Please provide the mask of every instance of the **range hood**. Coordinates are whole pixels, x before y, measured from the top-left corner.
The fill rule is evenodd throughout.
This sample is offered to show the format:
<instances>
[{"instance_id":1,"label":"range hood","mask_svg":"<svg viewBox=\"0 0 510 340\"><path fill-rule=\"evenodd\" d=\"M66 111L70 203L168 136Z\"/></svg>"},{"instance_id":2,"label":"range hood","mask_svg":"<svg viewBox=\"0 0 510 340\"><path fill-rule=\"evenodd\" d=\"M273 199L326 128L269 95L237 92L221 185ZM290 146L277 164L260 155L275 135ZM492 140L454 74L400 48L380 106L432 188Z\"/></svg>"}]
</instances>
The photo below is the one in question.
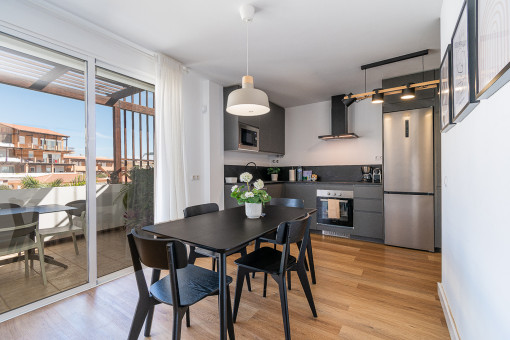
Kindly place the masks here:
<instances>
[{"instance_id":1,"label":"range hood","mask_svg":"<svg viewBox=\"0 0 510 340\"><path fill-rule=\"evenodd\" d=\"M322 140L327 140L348 139L359 138L356 134L348 132L348 108L355 100L354 98L346 99L344 101L345 93L340 95L332 96L331 115L331 134L327 135L318 136L318 138Z\"/></svg>"}]
</instances>

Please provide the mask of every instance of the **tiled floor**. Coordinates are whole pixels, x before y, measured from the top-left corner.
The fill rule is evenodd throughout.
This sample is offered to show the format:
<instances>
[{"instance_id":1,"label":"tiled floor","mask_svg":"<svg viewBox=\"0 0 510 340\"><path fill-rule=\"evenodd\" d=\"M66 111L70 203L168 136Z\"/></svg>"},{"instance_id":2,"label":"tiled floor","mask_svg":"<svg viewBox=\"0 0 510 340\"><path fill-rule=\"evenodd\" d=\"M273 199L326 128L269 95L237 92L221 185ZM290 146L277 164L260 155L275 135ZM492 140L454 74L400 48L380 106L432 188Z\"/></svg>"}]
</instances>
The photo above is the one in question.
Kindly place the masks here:
<instances>
[{"instance_id":1,"label":"tiled floor","mask_svg":"<svg viewBox=\"0 0 510 340\"><path fill-rule=\"evenodd\" d=\"M24 261L0 265L0 313L16 308L83 284L87 282L87 255L84 237L78 239L79 256L75 254L74 246L72 241L64 242L45 246L45 254L53 257L58 261L68 265L68 269L45 263L45 268L48 282L47 287L43 285L39 261L35 261L27 279L25 275L25 266ZM100 277L127 267L131 265L127 241L124 230L119 229L114 231L98 234L97 238L98 250L98 276Z\"/></svg>"}]
</instances>

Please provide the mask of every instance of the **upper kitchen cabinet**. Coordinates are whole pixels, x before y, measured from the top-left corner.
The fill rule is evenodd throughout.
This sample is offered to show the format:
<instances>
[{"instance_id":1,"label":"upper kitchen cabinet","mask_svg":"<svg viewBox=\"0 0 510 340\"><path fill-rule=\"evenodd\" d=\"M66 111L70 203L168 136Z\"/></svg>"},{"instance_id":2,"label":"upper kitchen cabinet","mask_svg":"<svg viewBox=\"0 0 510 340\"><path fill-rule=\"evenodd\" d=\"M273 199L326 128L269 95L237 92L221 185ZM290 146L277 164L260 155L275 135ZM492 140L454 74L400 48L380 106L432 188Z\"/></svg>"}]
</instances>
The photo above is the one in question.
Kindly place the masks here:
<instances>
[{"instance_id":1,"label":"upper kitchen cabinet","mask_svg":"<svg viewBox=\"0 0 510 340\"><path fill-rule=\"evenodd\" d=\"M270 102L270 112L264 115L258 116L238 116L230 114L226 110L226 106L229 94L233 91L241 87L238 85L228 87L224 87L224 150L230 151L239 149L239 123L255 127L259 129L258 141L259 143L259 152L265 153L278 154L282 155L285 154L285 109L275 104Z\"/></svg>"}]
</instances>

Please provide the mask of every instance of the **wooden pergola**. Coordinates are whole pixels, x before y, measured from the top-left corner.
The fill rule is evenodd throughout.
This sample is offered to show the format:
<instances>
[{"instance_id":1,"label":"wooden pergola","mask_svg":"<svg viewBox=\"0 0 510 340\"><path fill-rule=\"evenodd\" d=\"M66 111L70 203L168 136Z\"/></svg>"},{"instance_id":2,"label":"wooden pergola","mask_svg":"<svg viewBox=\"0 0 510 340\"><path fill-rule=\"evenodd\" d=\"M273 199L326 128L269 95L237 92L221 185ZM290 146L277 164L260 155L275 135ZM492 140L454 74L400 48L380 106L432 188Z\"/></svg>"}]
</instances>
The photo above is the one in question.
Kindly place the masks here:
<instances>
[{"instance_id":1,"label":"wooden pergola","mask_svg":"<svg viewBox=\"0 0 510 340\"><path fill-rule=\"evenodd\" d=\"M149 145L149 116L154 116L154 93L138 87L125 84L121 82L96 75L95 93L96 103L98 104L112 107L113 131L113 141L114 169L120 179L120 173L127 170L129 166L136 166L151 165ZM0 46L0 83L27 89L84 101L85 97L85 77L83 71L48 60ZM127 157L127 135L128 129L126 117L131 112L132 158ZM146 121L146 153L142 148L142 120L144 116ZM139 150L135 150L135 133L139 138ZM135 129L135 114L138 115L138 130ZM135 157L136 151L139 151L139 157ZM149 99L153 101L149 107ZM121 154L124 148L124 155Z\"/></svg>"}]
</instances>

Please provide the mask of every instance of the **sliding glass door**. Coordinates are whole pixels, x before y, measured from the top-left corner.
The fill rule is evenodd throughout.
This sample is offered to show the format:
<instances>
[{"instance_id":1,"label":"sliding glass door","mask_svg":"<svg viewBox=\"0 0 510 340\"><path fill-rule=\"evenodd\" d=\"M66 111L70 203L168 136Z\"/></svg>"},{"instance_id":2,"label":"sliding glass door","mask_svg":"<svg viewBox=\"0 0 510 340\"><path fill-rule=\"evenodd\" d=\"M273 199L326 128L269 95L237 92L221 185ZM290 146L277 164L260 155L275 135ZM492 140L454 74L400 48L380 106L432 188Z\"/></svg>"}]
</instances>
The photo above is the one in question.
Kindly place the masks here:
<instances>
[{"instance_id":1,"label":"sliding glass door","mask_svg":"<svg viewBox=\"0 0 510 340\"><path fill-rule=\"evenodd\" d=\"M86 62L0 33L0 220L0 314L84 284L88 282L88 260L86 208L86 170L78 171L78 165L74 160L79 154L86 163L86 129L85 80Z\"/></svg>"}]
</instances>

